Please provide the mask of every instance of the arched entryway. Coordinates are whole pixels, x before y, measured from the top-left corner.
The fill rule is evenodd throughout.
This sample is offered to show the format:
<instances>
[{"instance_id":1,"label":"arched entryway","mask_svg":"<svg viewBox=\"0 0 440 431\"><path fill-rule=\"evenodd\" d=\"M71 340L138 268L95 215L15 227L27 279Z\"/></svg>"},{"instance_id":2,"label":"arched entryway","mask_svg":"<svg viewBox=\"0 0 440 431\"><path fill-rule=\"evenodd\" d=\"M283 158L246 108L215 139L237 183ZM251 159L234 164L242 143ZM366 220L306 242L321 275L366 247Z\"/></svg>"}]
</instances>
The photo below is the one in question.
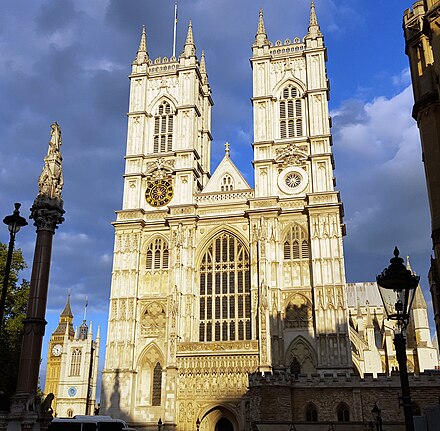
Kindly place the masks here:
<instances>
[{"instance_id":1,"label":"arched entryway","mask_svg":"<svg viewBox=\"0 0 440 431\"><path fill-rule=\"evenodd\" d=\"M234 431L234 427L232 423L228 418L224 417L222 417L217 423L215 427L215 431Z\"/></svg>"},{"instance_id":2,"label":"arched entryway","mask_svg":"<svg viewBox=\"0 0 440 431\"><path fill-rule=\"evenodd\" d=\"M215 406L207 411L200 420L199 431L237 431L240 429L238 421L235 414L232 410L225 406Z\"/></svg>"}]
</instances>

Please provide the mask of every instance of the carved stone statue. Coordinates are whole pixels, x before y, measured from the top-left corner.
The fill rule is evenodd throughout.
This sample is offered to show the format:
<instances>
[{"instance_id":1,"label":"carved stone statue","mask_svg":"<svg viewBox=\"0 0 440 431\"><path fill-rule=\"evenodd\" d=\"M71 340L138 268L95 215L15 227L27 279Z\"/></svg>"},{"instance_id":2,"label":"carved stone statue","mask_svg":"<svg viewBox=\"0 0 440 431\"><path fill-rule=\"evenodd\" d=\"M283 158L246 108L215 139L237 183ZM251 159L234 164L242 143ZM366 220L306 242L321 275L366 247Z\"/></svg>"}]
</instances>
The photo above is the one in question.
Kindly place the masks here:
<instances>
[{"instance_id":1,"label":"carved stone statue","mask_svg":"<svg viewBox=\"0 0 440 431\"><path fill-rule=\"evenodd\" d=\"M61 199L61 193L64 183L62 171L62 158L60 148L62 143L60 126L56 122L51 125L51 138L49 142L49 146L47 155L44 159L45 164L38 182L39 190L39 194L49 198L57 198Z\"/></svg>"}]
</instances>

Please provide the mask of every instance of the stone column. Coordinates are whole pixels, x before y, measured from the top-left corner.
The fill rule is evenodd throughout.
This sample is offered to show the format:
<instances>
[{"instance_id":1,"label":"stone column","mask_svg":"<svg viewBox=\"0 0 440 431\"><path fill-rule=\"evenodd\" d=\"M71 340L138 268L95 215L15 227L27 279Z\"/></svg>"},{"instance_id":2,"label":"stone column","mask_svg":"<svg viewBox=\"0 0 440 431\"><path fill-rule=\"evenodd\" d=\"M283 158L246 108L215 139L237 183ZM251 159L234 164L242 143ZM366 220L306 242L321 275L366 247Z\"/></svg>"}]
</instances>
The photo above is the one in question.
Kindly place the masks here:
<instances>
[{"instance_id":1,"label":"stone column","mask_svg":"<svg viewBox=\"0 0 440 431\"><path fill-rule=\"evenodd\" d=\"M37 387L42 345L46 322L45 317L53 236L58 225L64 221L63 201L61 197L61 191L63 186L62 165L62 159L60 151L61 141L61 131L57 123L51 125L51 136L48 153L44 160L45 165L38 181L39 192L31 209L30 218L34 220L37 234L32 271L27 313L24 323L24 331L16 395L13 397L8 422L8 431L28 429L34 431L47 429L48 422L52 419L50 402L51 398L50 393L43 404L37 396Z\"/></svg>"}]
</instances>

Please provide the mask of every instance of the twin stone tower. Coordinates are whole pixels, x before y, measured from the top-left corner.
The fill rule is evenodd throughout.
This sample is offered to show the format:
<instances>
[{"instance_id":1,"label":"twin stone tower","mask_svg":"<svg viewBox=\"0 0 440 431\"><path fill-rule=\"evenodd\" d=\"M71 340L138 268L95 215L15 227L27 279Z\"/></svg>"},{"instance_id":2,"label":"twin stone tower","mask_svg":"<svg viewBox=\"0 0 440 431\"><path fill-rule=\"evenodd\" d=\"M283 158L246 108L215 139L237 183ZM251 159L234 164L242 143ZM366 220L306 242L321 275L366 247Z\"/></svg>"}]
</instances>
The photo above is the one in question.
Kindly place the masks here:
<instances>
[{"instance_id":1,"label":"twin stone tower","mask_svg":"<svg viewBox=\"0 0 440 431\"><path fill-rule=\"evenodd\" d=\"M223 416L242 424L246 414L245 398L249 373L292 367L300 373L348 372L352 370L342 238L344 234L343 211L338 192L334 188L332 144L328 107L329 85L326 73L326 49L312 3L308 31L305 37L272 44L268 41L261 10L255 42L252 47L254 139L253 145L253 165L255 188L251 188L232 160L227 143L224 157L214 173L210 171L211 145L211 109L213 105L204 54L198 60L190 22L182 56L150 60L144 28L136 57L132 65L123 206L117 213L107 346L102 382L101 408L104 413L141 425L162 423L178 424L178 430L193 430L198 418L202 430Z\"/></svg>"}]
</instances>

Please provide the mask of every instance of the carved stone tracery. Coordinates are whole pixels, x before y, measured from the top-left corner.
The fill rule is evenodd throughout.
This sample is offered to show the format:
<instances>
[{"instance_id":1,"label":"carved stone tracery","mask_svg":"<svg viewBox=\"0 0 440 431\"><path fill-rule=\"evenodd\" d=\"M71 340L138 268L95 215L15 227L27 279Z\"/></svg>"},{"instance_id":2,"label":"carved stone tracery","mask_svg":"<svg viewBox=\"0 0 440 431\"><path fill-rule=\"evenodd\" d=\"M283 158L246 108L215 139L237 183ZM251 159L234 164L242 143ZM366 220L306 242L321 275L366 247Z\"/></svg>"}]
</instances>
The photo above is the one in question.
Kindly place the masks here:
<instances>
[{"instance_id":1,"label":"carved stone tracery","mask_svg":"<svg viewBox=\"0 0 440 431\"><path fill-rule=\"evenodd\" d=\"M165 332L166 322L165 305L159 302L155 301L148 304L145 308L145 310L141 319L141 331L142 335L147 336L159 336Z\"/></svg>"}]
</instances>

